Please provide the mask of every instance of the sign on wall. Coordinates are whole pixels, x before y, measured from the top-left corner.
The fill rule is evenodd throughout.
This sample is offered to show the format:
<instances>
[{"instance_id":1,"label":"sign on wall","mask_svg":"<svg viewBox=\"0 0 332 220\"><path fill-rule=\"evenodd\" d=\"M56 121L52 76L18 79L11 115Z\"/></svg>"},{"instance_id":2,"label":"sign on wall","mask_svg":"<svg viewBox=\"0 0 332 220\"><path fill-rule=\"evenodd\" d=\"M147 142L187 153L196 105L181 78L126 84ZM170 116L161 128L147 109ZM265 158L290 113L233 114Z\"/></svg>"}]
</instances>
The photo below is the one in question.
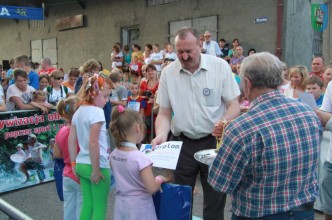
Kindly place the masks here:
<instances>
[{"instance_id":1,"label":"sign on wall","mask_svg":"<svg viewBox=\"0 0 332 220\"><path fill-rule=\"evenodd\" d=\"M55 29L60 31L61 30L66 30L74 28L82 27L84 26L83 19L83 15L81 14L82 15L77 15L68 17L60 18L55 20Z\"/></svg>"},{"instance_id":2,"label":"sign on wall","mask_svg":"<svg viewBox=\"0 0 332 220\"><path fill-rule=\"evenodd\" d=\"M315 31L322 32L327 28L328 20L328 5L326 4L312 4L311 7L311 22L312 26Z\"/></svg>"},{"instance_id":3,"label":"sign on wall","mask_svg":"<svg viewBox=\"0 0 332 220\"><path fill-rule=\"evenodd\" d=\"M43 8L24 7L18 6L20 7L10 6L4 6L0 5L0 18L15 19L21 19L38 20L42 20L44 19L43 12Z\"/></svg>"},{"instance_id":4,"label":"sign on wall","mask_svg":"<svg viewBox=\"0 0 332 220\"><path fill-rule=\"evenodd\" d=\"M0 144L0 193L26 187L53 180L53 161L50 152L51 148L49 143L50 139L54 138L60 128L66 125L64 121L60 118L59 114L54 111L48 114L43 115L37 111L20 111L16 112L5 112L0 114ZM29 134L34 134L42 147L42 156L43 162L33 169L28 169L29 178L27 179L23 172L20 171L19 167L30 155L27 139ZM20 145L24 153L23 155L20 153L18 145Z\"/></svg>"},{"instance_id":5,"label":"sign on wall","mask_svg":"<svg viewBox=\"0 0 332 220\"><path fill-rule=\"evenodd\" d=\"M254 19L254 23L256 24L267 23L268 21L268 17L266 16L261 16L263 17L258 17Z\"/></svg>"}]
</instances>

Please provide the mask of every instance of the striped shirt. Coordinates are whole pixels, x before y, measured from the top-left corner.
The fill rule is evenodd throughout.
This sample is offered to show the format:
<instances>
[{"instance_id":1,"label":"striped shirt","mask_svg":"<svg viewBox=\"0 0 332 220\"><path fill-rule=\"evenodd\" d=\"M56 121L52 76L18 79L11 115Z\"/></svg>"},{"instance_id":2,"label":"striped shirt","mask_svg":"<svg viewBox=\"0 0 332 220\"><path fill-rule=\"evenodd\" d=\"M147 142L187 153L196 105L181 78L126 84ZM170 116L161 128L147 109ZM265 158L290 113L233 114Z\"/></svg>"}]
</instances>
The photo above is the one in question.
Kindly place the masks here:
<instances>
[{"instance_id":1,"label":"striped shirt","mask_svg":"<svg viewBox=\"0 0 332 220\"><path fill-rule=\"evenodd\" d=\"M320 139L322 132L322 127L315 113L305 104L286 98L278 91L272 91L257 97L252 103L250 110L233 121L226 129L223 143L210 170L208 182L215 190L231 194L232 202L231 210L235 215L254 218L285 212L302 204L313 202L318 195L317 175L316 171L318 163Z\"/></svg>"}]
</instances>

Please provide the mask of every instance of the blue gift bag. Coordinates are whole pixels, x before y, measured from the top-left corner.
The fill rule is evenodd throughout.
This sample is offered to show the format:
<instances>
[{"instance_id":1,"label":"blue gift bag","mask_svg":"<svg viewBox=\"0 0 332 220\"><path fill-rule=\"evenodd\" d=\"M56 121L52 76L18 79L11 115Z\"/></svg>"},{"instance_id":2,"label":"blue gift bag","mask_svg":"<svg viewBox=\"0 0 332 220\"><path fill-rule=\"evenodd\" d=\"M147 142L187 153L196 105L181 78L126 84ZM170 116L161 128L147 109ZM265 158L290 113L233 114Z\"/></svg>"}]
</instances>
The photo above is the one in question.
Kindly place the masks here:
<instances>
[{"instance_id":1,"label":"blue gift bag","mask_svg":"<svg viewBox=\"0 0 332 220\"><path fill-rule=\"evenodd\" d=\"M113 192L111 191L115 190L115 180L112 169L110 169L110 180L111 178L110 185L110 191Z\"/></svg>"},{"instance_id":2,"label":"blue gift bag","mask_svg":"<svg viewBox=\"0 0 332 220\"><path fill-rule=\"evenodd\" d=\"M57 194L58 194L60 201L64 201L63 196L63 170L65 165L63 160L62 158L58 158L54 160L54 177L56 185Z\"/></svg>"},{"instance_id":3,"label":"blue gift bag","mask_svg":"<svg viewBox=\"0 0 332 220\"><path fill-rule=\"evenodd\" d=\"M191 216L192 200L192 190L190 186L171 184L166 183L161 185L161 191L157 192L153 197L156 212L158 220L189 220Z\"/></svg>"}]
</instances>

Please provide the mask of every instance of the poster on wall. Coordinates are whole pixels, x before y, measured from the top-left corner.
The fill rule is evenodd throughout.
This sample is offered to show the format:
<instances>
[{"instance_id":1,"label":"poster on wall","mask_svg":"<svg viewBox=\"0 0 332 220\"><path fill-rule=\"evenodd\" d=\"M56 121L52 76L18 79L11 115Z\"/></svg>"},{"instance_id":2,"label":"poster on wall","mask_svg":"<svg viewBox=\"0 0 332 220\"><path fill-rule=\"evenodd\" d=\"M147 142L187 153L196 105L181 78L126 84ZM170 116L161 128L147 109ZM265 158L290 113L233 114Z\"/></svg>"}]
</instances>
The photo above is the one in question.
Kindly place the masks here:
<instances>
[{"instance_id":1,"label":"poster on wall","mask_svg":"<svg viewBox=\"0 0 332 220\"><path fill-rule=\"evenodd\" d=\"M327 28L328 20L328 5L326 4L312 4L311 7L311 22L312 26L315 31L322 32Z\"/></svg>"},{"instance_id":2,"label":"poster on wall","mask_svg":"<svg viewBox=\"0 0 332 220\"><path fill-rule=\"evenodd\" d=\"M8 112L0 113L0 193L30 186L49 181L54 180L52 153L54 144L54 138L59 129L67 124L62 120L58 113L54 111L44 115L36 111L18 111L16 112Z\"/></svg>"}]
</instances>

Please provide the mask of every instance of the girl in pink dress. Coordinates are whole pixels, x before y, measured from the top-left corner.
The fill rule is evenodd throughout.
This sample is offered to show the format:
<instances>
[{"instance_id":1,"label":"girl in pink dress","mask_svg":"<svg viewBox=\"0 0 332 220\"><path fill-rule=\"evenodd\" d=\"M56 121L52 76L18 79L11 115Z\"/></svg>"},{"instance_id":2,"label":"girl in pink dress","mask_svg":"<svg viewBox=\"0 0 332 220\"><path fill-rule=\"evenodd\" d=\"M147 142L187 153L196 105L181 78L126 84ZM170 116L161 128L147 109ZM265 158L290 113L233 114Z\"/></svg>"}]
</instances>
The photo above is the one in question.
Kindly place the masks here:
<instances>
[{"instance_id":1,"label":"girl in pink dress","mask_svg":"<svg viewBox=\"0 0 332 220\"><path fill-rule=\"evenodd\" d=\"M157 219L153 201L152 198L152 194L158 191L162 183L167 181L166 177L160 176L154 177L152 170L152 161L147 155L139 151L136 144L141 143L144 136L145 125L139 112L129 109L124 109L124 106L119 105L112 111L112 121L110 127L110 129L116 141L117 147L111 154L111 165L116 185L116 190L114 214L114 220L132 220L136 219L155 220Z\"/></svg>"}]
</instances>

